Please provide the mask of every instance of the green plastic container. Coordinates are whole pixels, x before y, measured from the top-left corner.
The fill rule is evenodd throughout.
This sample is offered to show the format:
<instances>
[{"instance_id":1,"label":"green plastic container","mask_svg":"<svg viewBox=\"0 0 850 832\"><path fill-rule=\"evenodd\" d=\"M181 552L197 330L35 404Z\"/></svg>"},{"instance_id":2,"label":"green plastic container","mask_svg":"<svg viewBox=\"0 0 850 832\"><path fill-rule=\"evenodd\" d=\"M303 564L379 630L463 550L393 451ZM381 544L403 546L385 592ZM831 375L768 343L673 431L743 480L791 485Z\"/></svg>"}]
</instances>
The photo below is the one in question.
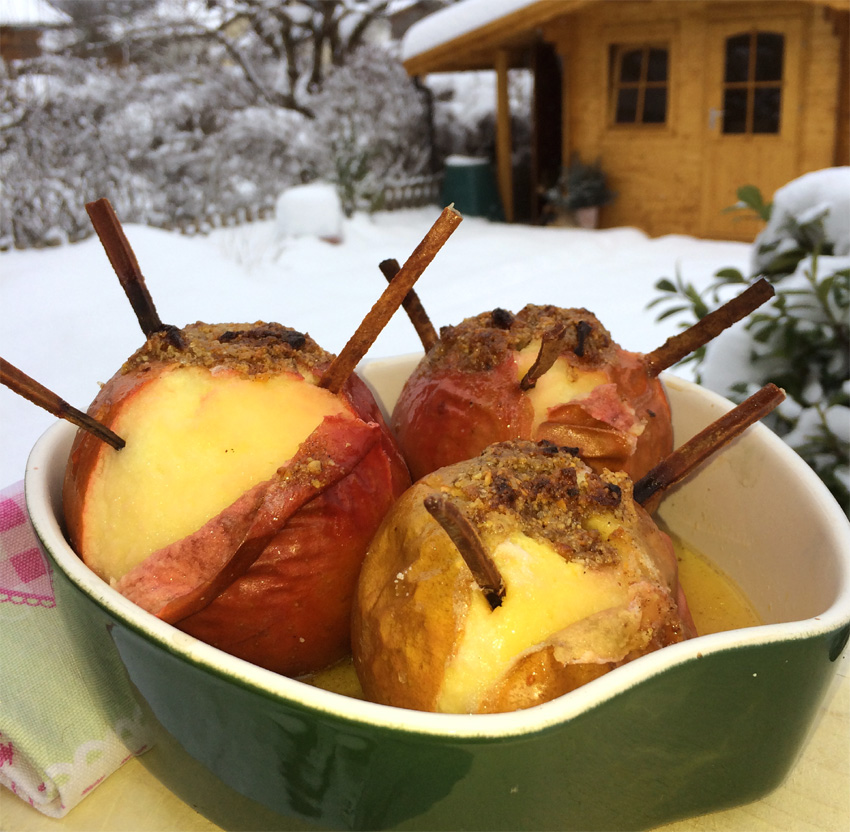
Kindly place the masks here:
<instances>
[{"instance_id":1,"label":"green plastic container","mask_svg":"<svg viewBox=\"0 0 850 832\"><path fill-rule=\"evenodd\" d=\"M504 221L504 216L495 176L491 163L487 158L460 156L453 155L446 158L441 200L444 205L452 204L462 215L483 217L496 221Z\"/></svg>"}]
</instances>

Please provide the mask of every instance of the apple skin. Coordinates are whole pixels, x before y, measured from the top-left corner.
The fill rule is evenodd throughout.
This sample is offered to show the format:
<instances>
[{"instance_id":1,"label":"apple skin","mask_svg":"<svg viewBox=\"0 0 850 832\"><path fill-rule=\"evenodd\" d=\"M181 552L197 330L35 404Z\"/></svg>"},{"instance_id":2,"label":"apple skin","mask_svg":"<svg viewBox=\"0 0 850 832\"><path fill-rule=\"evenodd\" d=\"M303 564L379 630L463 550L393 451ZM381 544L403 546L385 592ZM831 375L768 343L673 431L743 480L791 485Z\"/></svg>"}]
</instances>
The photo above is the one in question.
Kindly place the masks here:
<instances>
[{"instance_id":1,"label":"apple skin","mask_svg":"<svg viewBox=\"0 0 850 832\"><path fill-rule=\"evenodd\" d=\"M355 668L367 699L383 704L428 711L477 713L510 711L534 706L556 698L644 654L697 634L678 579L676 557L670 540L631 497L631 481L624 473L606 471L598 475L568 449L521 440L489 446L481 456L438 470L416 482L387 514L366 555L355 602L352 635ZM507 588L501 607L491 611L452 541L423 506L427 496L448 495L470 520L501 570ZM542 631L489 675L490 653L498 654L506 632L514 632L518 618L514 606L509 630L497 621L517 599L533 608L551 603L553 609L589 603L587 615L555 623L545 620ZM478 621L484 620L485 636L464 664L479 689L467 698L447 700L449 672L458 663L468 631L481 632L471 618L477 606ZM495 554L519 531L529 547L519 569L508 570ZM533 575L544 560L533 553L542 541L549 562L580 576L575 583L550 581L550 573ZM522 584L523 573L532 573L532 583Z\"/></svg>"},{"instance_id":2,"label":"apple skin","mask_svg":"<svg viewBox=\"0 0 850 832\"><path fill-rule=\"evenodd\" d=\"M191 536L151 555L114 585L142 607L210 644L259 665L292 677L319 670L350 654L350 615L358 574L369 540L394 501L410 484L409 473L371 392L358 376L352 375L338 395L348 418L326 417L290 461L282 460L277 479L285 478L287 488L260 482ZM180 331L189 338L191 354L197 341L237 332L239 347L231 363L266 373L294 373L306 384L315 383L332 359L307 336L272 323L208 325L197 323ZM184 360L192 362L158 332L103 386L88 412L111 428L128 401ZM82 541L88 498L102 455L116 452L87 432L79 431L72 446L63 486L63 508L69 540L84 562L89 562ZM300 453L305 459L330 461L320 478L291 476ZM217 372L231 358L201 357ZM162 591L177 575L179 590ZM219 546L206 545L215 537Z\"/></svg>"},{"instance_id":3,"label":"apple skin","mask_svg":"<svg viewBox=\"0 0 850 832\"><path fill-rule=\"evenodd\" d=\"M548 439L559 445L579 448L582 457L596 470L622 470L637 480L674 449L669 402L660 381L647 373L640 355L623 350L588 310L528 305L515 316L498 309L470 318L455 327L443 327L439 343L429 351L407 380L392 415L391 424L414 480L447 465L473 457L490 444L517 438L537 440ZM597 388L572 399L555 402L548 409L547 417L535 420L531 396L519 387L518 351L557 322L566 324L567 336L561 356L576 376L599 375ZM576 328L580 321L592 329L583 340L583 355L577 355Z\"/></svg>"}]
</instances>

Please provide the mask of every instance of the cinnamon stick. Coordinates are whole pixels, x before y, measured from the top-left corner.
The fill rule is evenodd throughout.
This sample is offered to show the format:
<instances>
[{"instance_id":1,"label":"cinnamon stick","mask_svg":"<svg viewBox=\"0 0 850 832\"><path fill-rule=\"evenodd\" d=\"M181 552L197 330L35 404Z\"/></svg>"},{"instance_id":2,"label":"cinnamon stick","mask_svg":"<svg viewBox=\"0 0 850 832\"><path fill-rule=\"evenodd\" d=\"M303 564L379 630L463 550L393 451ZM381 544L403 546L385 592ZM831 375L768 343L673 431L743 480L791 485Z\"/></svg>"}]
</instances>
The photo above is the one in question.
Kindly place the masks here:
<instances>
[{"instance_id":1,"label":"cinnamon stick","mask_svg":"<svg viewBox=\"0 0 850 832\"><path fill-rule=\"evenodd\" d=\"M444 496L430 495L424 499L424 506L449 536L469 568L476 582L483 593L492 610L501 605L505 592L504 582L495 563L487 551L474 528L456 505Z\"/></svg>"},{"instance_id":2,"label":"cinnamon stick","mask_svg":"<svg viewBox=\"0 0 850 832\"><path fill-rule=\"evenodd\" d=\"M538 379L550 369L562 351L566 328L563 323L558 323L542 334L540 349L535 360L520 382L520 386L523 391L531 390L536 384Z\"/></svg>"},{"instance_id":3,"label":"cinnamon stick","mask_svg":"<svg viewBox=\"0 0 850 832\"><path fill-rule=\"evenodd\" d=\"M318 384L334 393L339 392L356 366L368 350L431 261L462 220L462 216L451 205L442 211L440 216L368 313L352 336L325 372Z\"/></svg>"},{"instance_id":4,"label":"cinnamon stick","mask_svg":"<svg viewBox=\"0 0 850 832\"><path fill-rule=\"evenodd\" d=\"M93 202L87 203L85 207L110 262L128 298L146 337L150 337L153 333L167 329L160 319L135 256L111 204L108 199L103 198Z\"/></svg>"},{"instance_id":5,"label":"cinnamon stick","mask_svg":"<svg viewBox=\"0 0 850 832\"><path fill-rule=\"evenodd\" d=\"M785 399L785 392L774 384L767 384L763 388L707 427L674 451L634 484L633 498L650 512L654 509L664 491L687 476L702 463L750 426L764 417Z\"/></svg>"},{"instance_id":6,"label":"cinnamon stick","mask_svg":"<svg viewBox=\"0 0 850 832\"><path fill-rule=\"evenodd\" d=\"M405 310L418 335L426 353L437 343L439 337L415 290L411 289L402 301L402 306ZM388 259L381 262L378 266L388 281L391 282L400 269L398 261L394 259Z\"/></svg>"},{"instance_id":7,"label":"cinnamon stick","mask_svg":"<svg viewBox=\"0 0 850 832\"><path fill-rule=\"evenodd\" d=\"M0 357L0 382L16 393L52 414L66 420L91 433L117 450L122 449L126 443L121 437L86 413L75 408L60 397L5 360Z\"/></svg>"},{"instance_id":8,"label":"cinnamon stick","mask_svg":"<svg viewBox=\"0 0 850 832\"><path fill-rule=\"evenodd\" d=\"M693 352L708 343L721 332L745 317L769 299L774 296L775 290L768 280L761 278L738 296L717 309L707 314L695 324L687 329L667 339L665 343L653 351L644 355L644 363L650 376L656 376Z\"/></svg>"}]
</instances>

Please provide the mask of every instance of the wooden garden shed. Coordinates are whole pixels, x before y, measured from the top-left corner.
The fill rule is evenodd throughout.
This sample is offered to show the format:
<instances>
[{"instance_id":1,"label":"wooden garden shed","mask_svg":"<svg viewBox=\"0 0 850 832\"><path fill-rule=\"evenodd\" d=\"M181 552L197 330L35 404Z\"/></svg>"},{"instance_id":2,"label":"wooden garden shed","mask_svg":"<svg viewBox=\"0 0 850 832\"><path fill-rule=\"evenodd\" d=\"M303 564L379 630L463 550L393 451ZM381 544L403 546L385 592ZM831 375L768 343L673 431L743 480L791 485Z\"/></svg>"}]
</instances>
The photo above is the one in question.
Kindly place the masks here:
<instances>
[{"instance_id":1,"label":"wooden garden shed","mask_svg":"<svg viewBox=\"0 0 850 832\"><path fill-rule=\"evenodd\" d=\"M541 208L541 192L576 153L583 161L600 161L618 197L602 209L603 226L635 225L653 235L680 233L711 238L752 240L760 224L722 210L735 202L737 187L754 183L768 200L777 188L807 171L850 163L850 62L848 56L848 0L463 0L413 25L403 43L403 64L410 75L489 69L497 73L496 172L506 219L514 219L514 192L508 86L509 69L531 69L534 79L531 152L532 222Z\"/></svg>"}]
</instances>

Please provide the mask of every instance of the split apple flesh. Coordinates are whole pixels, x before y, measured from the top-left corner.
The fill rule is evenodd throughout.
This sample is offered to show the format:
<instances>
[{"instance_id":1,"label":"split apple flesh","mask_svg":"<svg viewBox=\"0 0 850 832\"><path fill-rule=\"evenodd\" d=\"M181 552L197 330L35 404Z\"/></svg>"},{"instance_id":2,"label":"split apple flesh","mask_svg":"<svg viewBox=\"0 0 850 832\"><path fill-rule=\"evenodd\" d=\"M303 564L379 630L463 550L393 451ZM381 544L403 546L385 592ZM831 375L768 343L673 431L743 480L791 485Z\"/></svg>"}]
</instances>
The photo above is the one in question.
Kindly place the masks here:
<instances>
[{"instance_id":1,"label":"split apple flesh","mask_svg":"<svg viewBox=\"0 0 850 832\"><path fill-rule=\"evenodd\" d=\"M392 425L414 480L442 467L475 456L492 443L514 439L549 440L559 445L574 447L595 470L623 470L636 480L672 451L672 431L669 402L659 379L647 371L641 355L622 349L595 316L587 310L528 305L515 315L499 308L441 329L439 342L430 349L406 382L392 415ZM551 363L536 377L533 368L547 339Z\"/></svg>"},{"instance_id":2,"label":"split apple flesh","mask_svg":"<svg viewBox=\"0 0 850 832\"><path fill-rule=\"evenodd\" d=\"M352 641L355 666L366 697L379 703L420 710L459 713L502 712L531 707L557 697L633 659L697 634L677 577L677 562L670 540L632 498L632 481L624 472L596 472L570 450L548 442L521 440L491 445L478 457L437 470L417 482L399 499L384 520L364 560L354 609ZM434 499L450 501L465 519L501 576L504 592L499 604L490 603L457 545L426 507Z\"/></svg>"},{"instance_id":3,"label":"split apple flesh","mask_svg":"<svg viewBox=\"0 0 850 832\"><path fill-rule=\"evenodd\" d=\"M193 324L179 333L155 332L102 389L87 412L124 439L127 445L119 451L81 430L72 447L64 484L64 511L71 543L88 566L138 605L204 641L269 669L295 677L327 666L350 652L350 609L360 565L370 539L387 510L410 483L408 471L369 391L354 373L337 394L318 385L332 357L307 336L279 324Z\"/></svg>"}]
</instances>

